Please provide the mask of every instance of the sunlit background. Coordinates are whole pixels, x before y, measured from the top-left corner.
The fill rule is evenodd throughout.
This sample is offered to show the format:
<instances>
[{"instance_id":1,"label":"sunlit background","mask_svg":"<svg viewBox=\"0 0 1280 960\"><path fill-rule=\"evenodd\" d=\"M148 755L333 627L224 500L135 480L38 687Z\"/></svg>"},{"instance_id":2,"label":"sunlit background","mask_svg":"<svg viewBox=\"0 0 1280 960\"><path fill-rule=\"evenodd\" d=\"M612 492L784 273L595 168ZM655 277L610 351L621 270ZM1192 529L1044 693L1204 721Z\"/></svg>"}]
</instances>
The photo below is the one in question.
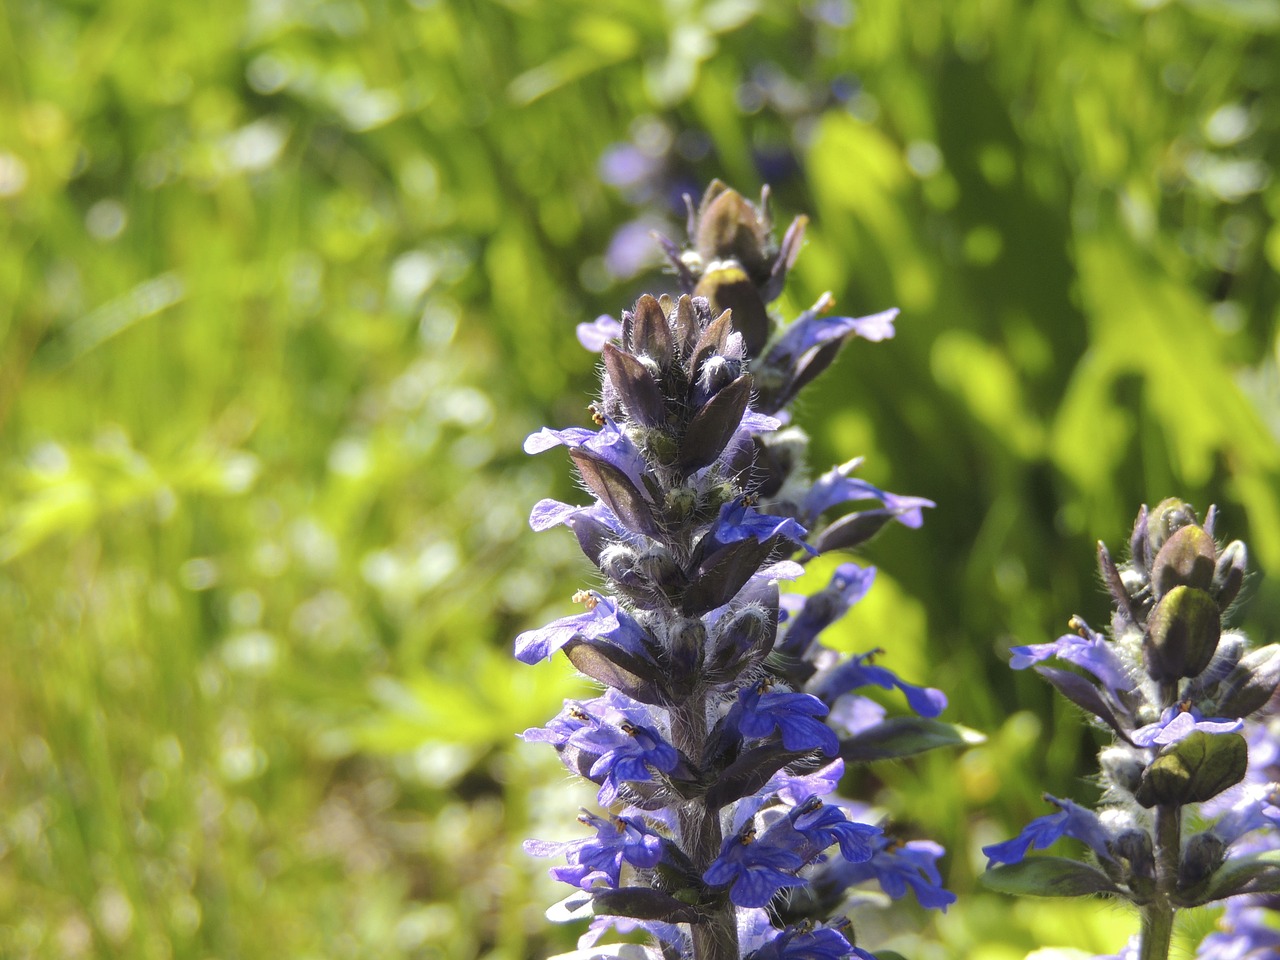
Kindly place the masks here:
<instances>
[{"instance_id":1,"label":"sunlit background","mask_svg":"<svg viewBox=\"0 0 1280 960\"><path fill-rule=\"evenodd\" d=\"M1138 505L1172 494L1221 509L1219 534L1248 540L1255 572L1239 617L1257 641L1280 638L1280 0L816 0L796 4L746 0L260 0L250 3L7 0L0 15L0 953L5 958L520 960L571 948L579 930L549 926L542 911L562 893L518 847L525 836L566 837L591 792L569 782L551 755L514 737L582 688L561 662L525 668L509 658L513 635L570 611L569 594L592 581L570 535L528 531L528 510L542 496L577 497L565 457L522 455L527 432L587 423L595 358L577 346L573 325L671 287L648 231L684 238L681 196L720 176L750 195L771 182L780 219L811 213L810 238L780 310L789 317L829 288L847 313L902 307L896 340L850 347L799 408L819 467L866 454L869 480L938 501L922 530L891 529L864 552L881 579L832 640L849 650L885 646L887 666L950 695L949 719L986 732L987 746L857 771L846 786L883 804L906 834L940 839L958 904L942 917L906 906L865 928L864 942L924 959L1014 960L1043 945L1112 953L1134 928L1124 910L1098 903L1012 901L976 887L981 847L1046 811L1040 792L1089 798L1095 736L1035 678L1007 671L1007 646L1053 638L1076 611L1100 626L1108 610L1092 565L1097 538L1121 550ZM1212 913L1186 919L1191 937L1212 926Z\"/></svg>"}]
</instances>

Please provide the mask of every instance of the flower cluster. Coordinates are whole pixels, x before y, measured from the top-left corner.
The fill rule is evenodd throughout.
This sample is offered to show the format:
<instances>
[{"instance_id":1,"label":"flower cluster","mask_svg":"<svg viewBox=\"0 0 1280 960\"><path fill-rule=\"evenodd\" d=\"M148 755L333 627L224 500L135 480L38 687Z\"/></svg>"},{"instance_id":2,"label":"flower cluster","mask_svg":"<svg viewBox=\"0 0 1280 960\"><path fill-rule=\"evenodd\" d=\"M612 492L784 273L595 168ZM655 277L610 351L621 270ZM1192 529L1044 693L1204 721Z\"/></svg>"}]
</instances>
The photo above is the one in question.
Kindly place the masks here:
<instances>
[{"instance_id":1,"label":"flower cluster","mask_svg":"<svg viewBox=\"0 0 1280 960\"><path fill-rule=\"evenodd\" d=\"M1244 581L1247 551L1239 540L1220 548L1214 540L1215 511L1211 508L1202 524L1188 504L1172 498L1140 513L1130 543L1131 560L1118 566L1103 543L1099 545L1099 569L1115 604L1109 637L1074 617L1073 632L1051 643L1013 648L1013 668L1034 667L1060 692L1111 731L1114 741L1099 754L1104 795L1097 813L1065 799L1046 798L1058 811L1032 821L1017 838L986 847L989 885L1008 892L1045 896L1106 894L1129 900L1141 910L1141 931L1122 957L1167 958L1176 910L1280 888L1280 868L1256 848L1260 830L1273 835L1277 814L1268 768L1243 734L1247 719L1265 708L1280 681L1280 644L1249 651L1245 636L1223 627L1223 619ZM1025 858L1029 850L1047 847L1065 835L1084 843L1093 854L1090 864L1054 857ZM1049 658L1072 664L1079 672L1043 665Z\"/></svg>"},{"instance_id":2,"label":"flower cluster","mask_svg":"<svg viewBox=\"0 0 1280 960\"><path fill-rule=\"evenodd\" d=\"M677 296L642 296L620 322L606 316L578 328L581 342L603 356L602 391L592 408L596 428L543 429L525 442L530 454L564 445L592 502L581 506L545 500L532 510L534 530L566 525L602 576L602 587L575 595L583 610L516 638L516 657L530 665L559 652L606 689L595 699L569 702L546 726L525 732L525 739L550 742L568 769L596 785L604 815L584 812L580 819L595 835L565 843L528 842L528 852L566 858L551 874L579 889L562 907L595 918L580 947L609 956L597 941L610 928L648 931L654 940L646 956L768 960L872 956L854 945L848 925L830 918L850 885L873 879L895 899L910 890L926 906L943 908L955 898L941 887L935 843L894 840L833 794L846 763L895 757L963 740L955 729L934 719L947 703L941 692L905 683L876 660L879 650L843 659L817 638L869 590L875 570L846 562L823 590L807 597L782 595L777 585L802 573L801 560L861 543L890 521L917 527L931 501L887 493L854 476L857 460L808 481L803 432L787 424L786 406L852 336L877 341L893 335L893 311L861 319L823 316L829 297L778 332L769 311L801 246L802 218L775 244L764 198L758 207L717 182L690 215L691 250L663 241L684 293ZM868 685L902 692L915 715L884 719L884 709L858 692Z\"/></svg>"}]
</instances>

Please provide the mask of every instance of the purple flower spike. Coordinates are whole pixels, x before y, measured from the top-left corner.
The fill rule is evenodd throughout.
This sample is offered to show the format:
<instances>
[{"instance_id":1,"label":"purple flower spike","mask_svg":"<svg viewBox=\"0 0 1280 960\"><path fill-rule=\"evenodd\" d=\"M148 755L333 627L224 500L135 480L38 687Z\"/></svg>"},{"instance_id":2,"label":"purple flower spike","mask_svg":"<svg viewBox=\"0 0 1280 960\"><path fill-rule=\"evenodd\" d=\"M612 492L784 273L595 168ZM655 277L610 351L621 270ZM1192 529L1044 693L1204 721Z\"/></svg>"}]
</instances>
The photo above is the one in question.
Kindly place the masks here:
<instances>
[{"instance_id":1,"label":"purple flower spike","mask_svg":"<svg viewBox=\"0 0 1280 960\"><path fill-rule=\"evenodd\" d=\"M739 706L741 710L737 718L739 732L747 739L760 739L770 736L776 730L780 733L784 747L789 750L820 750L824 755L833 756L839 752L839 740L834 732L817 718L826 716L829 708L817 698L805 693L775 692L761 692L756 686L739 689Z\"/></svg>"},{"instance_id":2,"label":"purple flower spike","mask_svg":"<svg viewBox=\"0 0 1280 960\"><path fill-rule=\"evenodd\" d=\"M827 702L831 702L841 695L863 686L874 685L887 690L897 688L904 694L909 705L918 715L928 718L937 717L947 705L947 699L941 691L931 688L919 687L902 681L893 672L872 663L873 657L882 651L875 650L853 658L818 676L809 684L810 692Z\"/></svg>"},{"instance_id":3,"label":"purple flower spike","mask_svg":"<svg viewBox=\"0 0 1280 960\"><path fill-rule=\"evenodd\" d=\"M745 832L725 839L719 856L703 874L703 881L714 887L730 886L729 898L738 907L764 907L781 888L806 885L806 881L793 875L803 864L802 857L787 849L755 841L754 831L749 829Z\"/></svg>"},{"instance_id":4,"label":"purple flower spike","mask_svg":"<svg viewBox=\"0 0 1280 960\"><path fill-rule=\"evenodd\" d=\"M1040 817L1029 823L1017 837L1005 842L984 847L983 852L988 858L988 868L997 863L1020 863L1030 849L1044 849L1065 835L1083 841L1097 854L1104 859L1113 859L1107 845L1111 838L1094 812L1073 803L1046 795L1045 799L1061 808L1058 813Z\"/></svg>"},{"instance_id":5,"label":"purple flower spike","mask_svg":"<svg viewBox=\"0 0 1280 960\"><path fill-rule=\"evenodd\" d=\"M904 683L863 656L840 674L842 655L815 640L869 590L876 571L845 563L818 595L784 598L779 583L802 576L809 557L859 546L892 521L918 527L928 499L898 496L851 477L857 460L811 481L807 435L791 425L790 401L834 362L846 340L891 338L896 310L861 318L819 316L834 303L829 293L788 326L771 309L801 248L807 218L799 217L775 240L766 187L758 205L716 180L689 209L687 249L653 233L680 290L641 294L630 309L577 326L578 339L601 359L600 389L590 406L593 424L532 432L523 446L530 455L565 446L586 505L541 500L529 518L535 532L566 526L591 565L597 590L576 593L577 612L515 638L516 658L531 664L561 652L581 674L605 688L595 700L571 701L546 726L525 731L523 739L549 743L568 772L596 786L598 802L616 816L582 816L593 835L563 843L528 841L529 853L561 856L551 875L578 888L555 913L594 916L577 954L658 957L722 956L758 960L876 960L854 944L852 927L829 919L850 881L876 876L896 895L914 888L923 903L945 906L932 844L889 848L868 807L833 797L844 769L841 736L884 719L874 700L843 692L871 683L902 691L916 711L933 717L947 702L939 692ZM602 175L635 196L667 189L646 181L655 161L633 145L615 145L601 162ZM604 260L611 273L627 276L646 258L645 224L637 219L617 232ZM789 926L779 892L806 884L819 877L794 903L809 920ZM875 752L899 756L919 749L920 738L889 738ZM809 524L827 511L846 514L811 534ZM806 686L834 679L835 696L824 698ZM898 720L905 728L943 729L912 717ZM625 946L600 940L609 930L629 935ZM834 866L867 869L843 881Z\"/></svg>"}]
</instances>

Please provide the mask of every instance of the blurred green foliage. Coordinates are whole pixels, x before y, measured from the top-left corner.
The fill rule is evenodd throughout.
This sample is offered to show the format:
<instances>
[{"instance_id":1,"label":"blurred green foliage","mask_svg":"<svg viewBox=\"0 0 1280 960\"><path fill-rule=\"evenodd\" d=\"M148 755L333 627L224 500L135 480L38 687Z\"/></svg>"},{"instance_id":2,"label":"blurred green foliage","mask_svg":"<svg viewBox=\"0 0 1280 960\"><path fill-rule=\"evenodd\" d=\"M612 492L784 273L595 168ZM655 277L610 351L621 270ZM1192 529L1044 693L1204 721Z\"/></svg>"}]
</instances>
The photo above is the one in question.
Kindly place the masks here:
<instances>
[{"instance_id":1,"label":"blurred green foliage","mask_svg":"<svg viewBox=\"0 0 1280 960\"><path fill-rule=\"evenodd\" d=\"M507 654L514 633L558 615L588 573L567 536L531 536L524 517L542 495L575 496L563 461L525 461L519 441L537 426L583 424L594 363L575 343L572 325L671 285L634 241L651 224L681 237L677 195L720 175L747 192L771 179L780 213L811 212L812 235L782 309L788 317L830 288L847 312L903 307L897 340L851 348L800 409L820 466L867 453L869 479L939 501L922 531L891 531L867 551L883 576L832 640L853 650L881 644L906 677L946 688L954 720L989 732L984 748L854 773L850 786L878 798L912 834L942 839L959 905L942 919L890 912L858 920L867 946L890 942L917 957L1007 960L1042 945L1114 951L1133 927L1124 913L1102 905L1013 902L974 888L980 847L1042 811L1041 790L1079 796L1095 740L1036 678L1008 674L1003 649L1056 635L1069 615L1106 616L1091 564L1095 538L1121 546L1138 504L1172 494L1221 507L1221 533L1249 540L1258 574L1242 616L1257 640L1280 625L1280 0L972 0L755 1L269 0L218 5L12 0L0 16L0 956L20 958L522 958L573 943L541 918L557 891L518 847L524 836L566 836L585 793L512 733L545 720L578 685L562 665L521 668ZM1186 933L1204 933L1212 917L1188 917Z\"/></svg>"}]
</instances>

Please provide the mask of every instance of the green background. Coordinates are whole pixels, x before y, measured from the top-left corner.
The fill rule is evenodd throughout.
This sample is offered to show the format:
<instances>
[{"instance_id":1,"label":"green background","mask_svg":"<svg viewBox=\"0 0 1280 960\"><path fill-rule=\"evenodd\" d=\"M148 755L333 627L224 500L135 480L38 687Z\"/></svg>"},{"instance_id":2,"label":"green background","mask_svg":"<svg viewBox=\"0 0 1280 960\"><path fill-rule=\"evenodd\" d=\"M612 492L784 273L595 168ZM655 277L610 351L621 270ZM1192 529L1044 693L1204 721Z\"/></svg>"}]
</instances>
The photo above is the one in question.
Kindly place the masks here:
<instances>
[{"instance_id":1,"label":"green background","mask_svg":"<svg viewBox=\"0 0 1280 960\"><path fill-rule=\"evenodd\" d=\"M851 346L799 404L817 468L866 454L866 478L938 502L922 530L891 529L864 552L882 571L873 593L830 637L842 649L886 648L885 665L950 695L948 718L986 732L986 746L856 771L845 785L890 810L904 835L938 838L958 904L942 917L905 906L857 916L863 944L930 958L1014 959L1041 945L1114 952L1135 925L1122 909L1099 903L1013 901L978 889L979 849L1046 811L1040 792L1090 799L1094 734L1038 680L1005 667L1007 646L1055 637L1076 611L1100 627L1108 615L1092 563L1097 538L1121 551L1138 505L1172 494L1221 509L1219 536L1248 540L1254 572L1239 619L1257 643L1276 639L1280 622L1280 2L1276 0L931 0L466 2L9 0L0 14L0 956L19 958L528 958L571 948L578 931L548 926L541 911L563 894L518 847L525 836L568 837L591 791L569 782L550 753L514 739L581 688L562 662L524 668L509 658L513 635L563 614L592 573L564 531L534 537L525 520L540 497L577 498L564 456L524 457L520 441L542 425L584 425L596 360L577 345L573 325L672 286L651 255L637 271L606 253L617 229L638 219L683 238L675 197L720 176L752 196L770 179L780 219L811 213L810 238L779 309L788 318L830 289L846 313L902 307L896 340ZM1194 938L1213 921L1189 916L1181 932Z\"/></svg>"}]
</instances>

